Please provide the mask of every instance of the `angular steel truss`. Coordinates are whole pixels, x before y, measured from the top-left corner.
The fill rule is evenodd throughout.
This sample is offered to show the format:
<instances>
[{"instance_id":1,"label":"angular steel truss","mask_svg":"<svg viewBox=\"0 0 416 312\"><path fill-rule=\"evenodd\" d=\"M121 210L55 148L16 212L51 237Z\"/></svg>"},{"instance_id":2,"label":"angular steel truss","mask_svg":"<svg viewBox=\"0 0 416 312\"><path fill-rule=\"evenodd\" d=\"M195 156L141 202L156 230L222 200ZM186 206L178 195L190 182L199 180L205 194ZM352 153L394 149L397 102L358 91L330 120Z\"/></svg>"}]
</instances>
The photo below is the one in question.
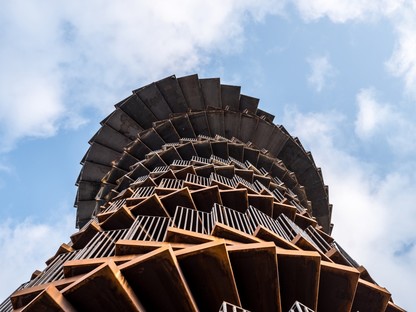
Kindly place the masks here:
<instances>
[{"instance_id":1,"label":"angular steel truss","mask_svg":"<svg viewBox=\"0 0 416 312\"><path fill-rule=\"evenodd\" d=\"M242 311L405 311L393 303L389 292L376 284L364 268L356 263L331 236L331 206L328 200L328 189L310 153L281 126L273 124L274 116L258 108L258 99L240 94L240 87L221 84L219 79L199 79L197 75L178 78L171 76L133 91L132 95L115 105L115 110L101 122L101 127L90 141L90 147L81 162L82 168L77 181L78 190L76 200L78 232L73 234L69 243L60 246L43 271L34 273L31 280L21 286L0 305L0 311Z\"/></svg>"}]
</instances>

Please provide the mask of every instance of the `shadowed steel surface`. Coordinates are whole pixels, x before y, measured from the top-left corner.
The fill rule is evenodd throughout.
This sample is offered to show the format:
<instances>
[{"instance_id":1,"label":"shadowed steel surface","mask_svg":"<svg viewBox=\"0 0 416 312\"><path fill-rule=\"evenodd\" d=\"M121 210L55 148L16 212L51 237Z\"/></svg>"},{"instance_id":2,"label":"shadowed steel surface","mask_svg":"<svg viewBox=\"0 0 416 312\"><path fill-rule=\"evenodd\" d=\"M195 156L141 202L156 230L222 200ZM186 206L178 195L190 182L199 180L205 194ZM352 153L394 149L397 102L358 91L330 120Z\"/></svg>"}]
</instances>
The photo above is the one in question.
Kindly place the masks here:
<instances>
[{"instance_id":1,"label":"shadowed steel surface","mask_svg":"<svg viewBox=\"0 0 416 312\"><path fill-rule=\"evenodd\" d=\"M405 311L392 302L390 292L375 283L365 268L359 265L331 236L331 207L321 171L297 138L292 137L283 126L273 124L273 115L258 108L259 100L242 94L239 86L222 85L219 78L201 79L196 75L178 78L171 76L133 91L132 95L116 105L116 110L103 120L101 127L89 142L91 146L81 161L82 167L77 182L78 189L75 202L77 210L76 224L79 229L68 243L62 244L47 262L46 268L34 272L31 278L0 304L0 311L74 311L89 310L112 311L126 310L171 311L276 311L281 312L342 311L355 307L369 311Z\"/></svg>"}]
</instances>

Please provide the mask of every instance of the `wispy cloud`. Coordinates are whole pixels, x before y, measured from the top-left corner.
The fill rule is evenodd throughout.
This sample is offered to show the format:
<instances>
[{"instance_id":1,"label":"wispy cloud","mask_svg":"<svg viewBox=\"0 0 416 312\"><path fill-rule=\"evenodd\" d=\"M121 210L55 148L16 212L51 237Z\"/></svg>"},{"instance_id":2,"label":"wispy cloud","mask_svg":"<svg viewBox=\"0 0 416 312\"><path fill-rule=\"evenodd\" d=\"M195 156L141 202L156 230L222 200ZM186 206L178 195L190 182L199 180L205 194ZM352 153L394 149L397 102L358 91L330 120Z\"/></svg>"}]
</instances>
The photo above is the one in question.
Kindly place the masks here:
<instances>
[{"instance_id":1,"label":"wispy cloud","mask_svg":"<svg viewBox=\"0 0 416 312\"><path fill-rule=\"evenodd\" d=\"M394 105L381 102L377 97L377 91L373 88L367 88L359 91L356 97L357 103L357 113L355 121L355 134L362 140L367 141L376 137L384 142L386 148L397 156L412 156L416 151L416 125L414 122L413 115L415 111L412 107L402 107L398 104Z\"/></svg>"},{"instance_id":2,"label":"wispy cloud","mask_svg":"<svg viewBox=\"0 0 416 312\"><path fill-rule=\"evenodd\" d=\"M375 96L375 90L371 88L360 90L356 97L358 110L357 117L355 121L355 133L362 139L367 139L371 137L381 128L387 126L387 125L393 117L391 107L386 104L379 103Z\"/></svg>"},{"instance_id":3,"label":"wispy cloud","mask_svg":"<svg viewBox=\"0 0 416 312\"><path fill-rule=\"evenodd\" d=\"M299 11L304 19L308 21L315 20L323 17L327 17L333 22L338 23L342 23L353 20L365 20L379 18L382 16L391 14L401 6L406 0L382 0L378 1L366 0L317 0L313 1L307 0L295 0L294 2Z\"/></svg>"},{"instance_id":4,"label":"wispy cloud","mask_svg":"<svg viewBox=\"0 0 416 312\"><path fill-rule=\"evenodd\" d=\"M313 1L305 0L295 0L294 2L297 9L303 19L308 22L317 20L323 18L327 18L334 23L359 22L366 23L383 19L391 23L392 27L396 34L396 42L392 54L385 64L388 72L394 76L402 78L404 82L404 90L415 99L416 95L416 56L414 52L416 48L416 5L414 1L400 0L381 0L383 1L359 0L317 0Z\"/></svg>"},{"instance_id":5,"label":"wispy cloud","mask_svg":"<svg viewBox=\"0 0 416 312\"><path fill-rule=\"evenodd\" d=\"M326 86L327 88L328 83L332 83L329 80L334 78L335 74L335 70L331 64L327 56L321 56L317 57L313 57L306 59L310 66L311 71L307 79L309 85L313 87L316 92L321 92Z\"/></svg>"},{"instance_id":6,"label":"wispy cloud","mask_svg":"<svg viewBox=\"0 0 416 312\"><path fill-rule=\"evenodd\" d=\"M7 162L3 157L0 157L0 190L5 187L6 183L6 181L5 177L6 177L13 173L13 169Z\"/></svg>"},{"instance_id":7,"label":"wispy cloud","mask_svg":"<svg viewBox=\"0 0 416 312\"><path fill-rule=\"evenodd\" d=\"M415 245L409 243L415 241L416 237L414 226L416 221L413 204L416 199L416 195L413 189L416 182L416 164L411 162L392 164L391 168L385 168L385 173L377 173L373 162L364 162L337 146L337 142L342 134L339 130L337 124L345 118L338 113L316 114L304 114L294 111L287 111L284 120L290 129L292 134L299 137L303 145L311 149L318 166L322 165L325 182L329 185L330 201L334 204L333 217L334 229L333 236L347 251L352 257L365 266L381 286L385 286L394 294L394 298L399 304L409 308L412 306L413 281L411 277L416 275L416 250Z\"/></svg>"},{"instance_id":8,"label":"wispy cloud","mask_svg":"<svg viewBox=\"0 0 416 312\"><path fill-rule=\"evenodd\" d=\"M8 165L2 164L0 161L0 172L10 173L12 171L11 167L7 166Z\"/></svg>"},{"instance_id":9,"label":"wispy cloud","mask_svg":"<svg viewBox=\"0 0 416 312\"><path fill-rule=\"evenodd\" d=\"M52 136L62 127L76 127L86 120L82 113L86 106L107 112L111 109L120 92L127 92L141 84L171 73L181 74L196 70L208 62L211 53L218 51L225 53L239 51L244 41L244 24L248 19L258 21L268 14L275 14L282 10L284 1L265 0L254 3L250 1L213 1L205 2L183 1L173 3L157 1L146 2L128 1L119 2L94 0L87 2L72 1L61 3L50 1L35 4L21 1L10 1L3 4L0 14L0 22L2 26L0 60L0 136L2 143L0 151L10 150L19 139L27 136L38 137Z\"/></svg>"},{"instance_id":10,"label":"wispy cloud","mask_svg":"<svg viewBox=\"0 0 416 312\"><path fill-rule=\"evenodd\" d=\"M0 248L2 255L0 258L0 274L3 281L9 281L6 283L0 283L0 302L7 297L19 286L23 283L29 280L33 271L37 269L42 270L45 268L45 261L53 255L57 250L60 244L68 242L70 234L75 233L73 215L61 215L60 218L56 218L53 223L36 222L29 219L19 222L12 220L3 220L0 224ZM27 264L30 260L30 265Z\"/></svg>"},{"instance_id":11,"label":"wispy cloud","mask_svg":"<svg viewBox=\"0 0 416 312\"><path fill-rule=\"evenodd\" d=\"M409 5L397 12L392 18L398 39L391 58L385 63L388 71L395 76L403 78L406 92L416 99L416 56L414 52L416 49L416 4L413 3L413 6Z\"/></svg>"}]
</instances>

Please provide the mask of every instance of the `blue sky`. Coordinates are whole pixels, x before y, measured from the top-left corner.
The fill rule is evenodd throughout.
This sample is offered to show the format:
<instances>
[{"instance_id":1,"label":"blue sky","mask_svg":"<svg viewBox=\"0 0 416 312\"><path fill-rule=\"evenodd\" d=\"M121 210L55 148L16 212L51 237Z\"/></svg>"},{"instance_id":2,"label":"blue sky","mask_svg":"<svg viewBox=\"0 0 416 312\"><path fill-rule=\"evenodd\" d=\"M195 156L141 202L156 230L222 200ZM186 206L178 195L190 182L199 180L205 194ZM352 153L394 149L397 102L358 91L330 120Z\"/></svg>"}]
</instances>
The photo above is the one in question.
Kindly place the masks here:
<instances>
[{"instance_id":1,"label":"blue sky","mask_svg":"<svg viewBox=\"0 0 416 312\"><path fill-rule=\"evenodd\" d=\"M2 200L0 215L0 280L14 281L0 284L0 297L4 298L29 277L33 270L44 268L43 262L74 232L75 211L72 207L76 191L74 184L80 168L79 162L87 149L87 143L99 126L99 122L113 109L113 105L138 87L173 74L178 76L197 73L202 77L221 77L223 83L241 85L242 93L260 98L260 108L276 115L275 122L282 124L311 151L329 186L330 202L334 204L334 237L360 263L366 266L378 283L392 292L394 301L410 310L413 306L413 278L416 274L416 207L416 159L416 5L413 1L383 0L379 1L353 0L235 1L181 1L174 2L148 1L98 1L61 3L46 0L33 2L0 0L0 193Z\"/></svg>"}]
</instances>

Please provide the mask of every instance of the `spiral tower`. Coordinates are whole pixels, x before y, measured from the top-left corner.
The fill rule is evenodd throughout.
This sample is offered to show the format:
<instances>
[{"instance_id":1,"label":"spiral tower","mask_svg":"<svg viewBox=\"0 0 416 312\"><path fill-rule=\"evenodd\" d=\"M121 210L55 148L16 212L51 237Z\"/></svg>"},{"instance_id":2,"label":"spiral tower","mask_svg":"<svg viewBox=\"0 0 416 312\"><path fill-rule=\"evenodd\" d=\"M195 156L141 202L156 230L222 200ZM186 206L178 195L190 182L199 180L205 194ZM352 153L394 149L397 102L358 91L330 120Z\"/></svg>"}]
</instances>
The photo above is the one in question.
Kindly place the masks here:
<instances>
[{"instance_id":1,"label":"spiral tower","mask_svg":"<svg viewBox=\"0 0 416 312\"><path fill-rule=\"evenodd\" d=\"M288 133L284 127L273 123L274 116L258 108L259 99L241 94L241 87L221 84L218 78L200 79L196 74L179 78L171 76L133 91L131 95L115 105L115 110L101 122L101 127L89 142L90 146L81 162L82 168L76 183L78 187L75 203L77 232L70 237L70 242L62 244L47 262L44 271L35 271L29 281L21 286L0 305L0 311L292 311L405 311L392 302L390 293L374 281L363 266L356 263L331 236L331 205L328 199L328 188L310 152L306 151L299 140Z\"/></svg>"}]
</instances>

